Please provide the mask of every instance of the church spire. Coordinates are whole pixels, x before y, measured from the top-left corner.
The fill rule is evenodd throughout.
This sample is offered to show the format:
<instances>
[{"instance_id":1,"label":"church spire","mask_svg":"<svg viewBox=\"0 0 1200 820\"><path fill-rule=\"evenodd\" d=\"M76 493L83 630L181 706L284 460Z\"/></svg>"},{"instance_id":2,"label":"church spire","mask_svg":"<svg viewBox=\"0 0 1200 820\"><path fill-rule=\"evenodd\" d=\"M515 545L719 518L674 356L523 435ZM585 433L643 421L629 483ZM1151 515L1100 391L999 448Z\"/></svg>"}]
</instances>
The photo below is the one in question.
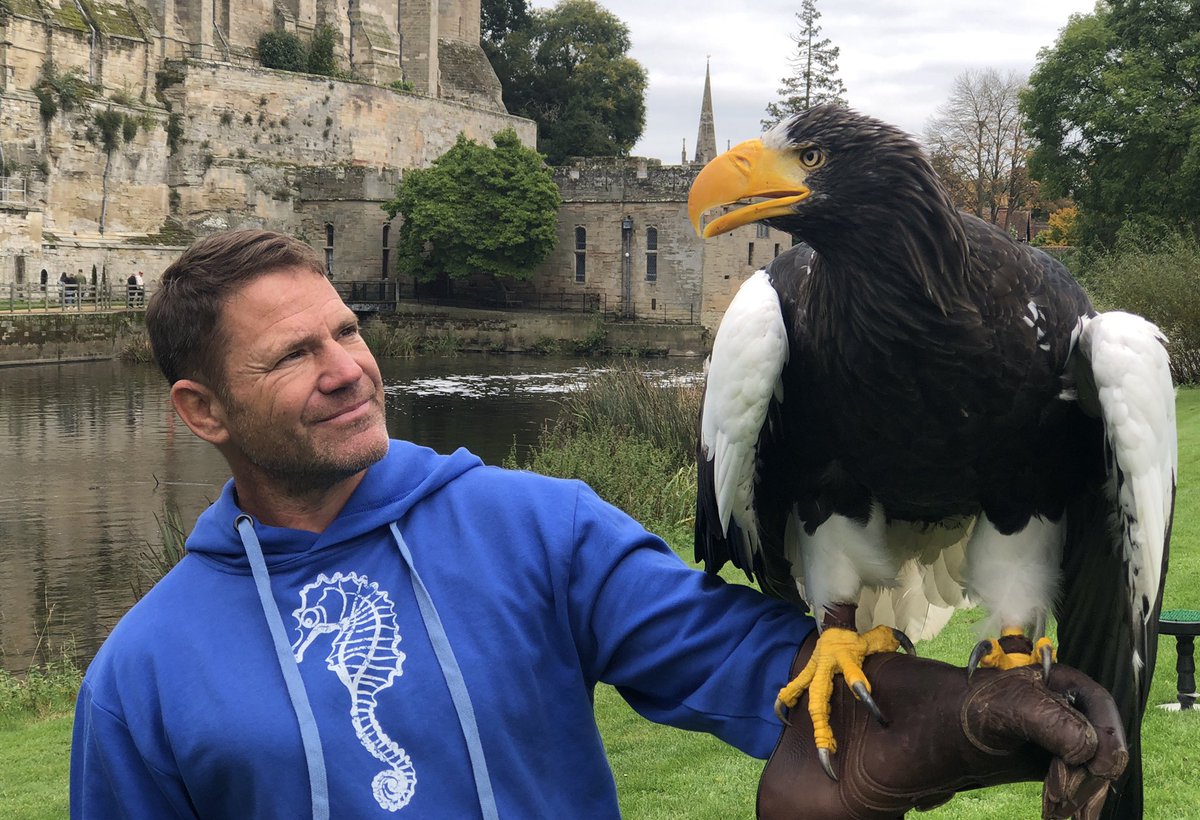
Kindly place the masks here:
<instances>
[{"instance_id":1,"label":"church spire","mask_svg":"<svg viewBox=\"0 0 1200 820\"><path fill-rule=\"evenodd\" d=\"M698 164L705 164L715 158L717 153L711 89L709 60L706 59L706 71L702 104L694 162Z\"/></svg>"}]
</instances>

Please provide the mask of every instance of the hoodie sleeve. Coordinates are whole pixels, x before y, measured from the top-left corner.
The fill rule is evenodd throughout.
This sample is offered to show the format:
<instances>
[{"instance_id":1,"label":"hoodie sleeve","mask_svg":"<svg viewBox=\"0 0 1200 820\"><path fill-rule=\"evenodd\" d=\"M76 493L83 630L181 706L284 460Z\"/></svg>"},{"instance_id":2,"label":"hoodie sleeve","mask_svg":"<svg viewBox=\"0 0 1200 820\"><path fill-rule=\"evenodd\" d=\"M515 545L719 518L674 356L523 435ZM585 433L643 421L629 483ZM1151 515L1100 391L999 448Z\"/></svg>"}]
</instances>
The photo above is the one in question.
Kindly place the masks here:
<instances>
[{"instance_id":1,"label":"hoodie sleeve","mask_svg":"<svg viewBox=\"0 0 1200 820\"><path fill-rule=\"evenodd\" d=\"M100 706L94 699L90 685L85 680L77 700L70 763L70 817L74 820L107 820L113 818L193 818L197 816L190 804L181 777L157 769L148 764L136 746L126 724L116 715Z\"/></svg>"},{"instance_id":2,"label":"hoodie sleeve","mask_svg":"<svg viewBox=\"0 0 1200 820\"><path fill-rule=\"evenodd\" d=\"M575 516L575 546L569 590L572 627L588 679L613 684L636 711L651 720L681 728L709 732L752 756L767 759L782 729L773 713L774 696L785 683L797 649L814 627L812 619L789 604L770 599L752 588L731 584L688 567L659 539L585 487L578 495Z\"/></svg>"}]
</instances>

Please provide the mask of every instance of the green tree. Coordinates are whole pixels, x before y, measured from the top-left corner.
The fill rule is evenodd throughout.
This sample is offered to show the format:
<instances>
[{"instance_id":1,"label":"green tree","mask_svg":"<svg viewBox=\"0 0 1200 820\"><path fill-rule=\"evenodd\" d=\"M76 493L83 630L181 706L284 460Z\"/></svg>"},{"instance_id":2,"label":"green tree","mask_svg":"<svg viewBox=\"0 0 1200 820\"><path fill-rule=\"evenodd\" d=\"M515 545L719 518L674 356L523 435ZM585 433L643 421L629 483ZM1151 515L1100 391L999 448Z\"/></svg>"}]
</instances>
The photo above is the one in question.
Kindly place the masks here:
<instances>
[{"instance_id":1,"label":"green tree","mask_svg":"<svg viewBox=\"0 0 1200 820\"><path fill-rule=\"evenodd\" d=\"M335 54L335 43L336 33L333 28L327 25L323 25L316 28L313 34L311 44L308 50L306 65L309 73L327 76L333 76L337 69Z\"/></svg>"},{"instance_id":2,"label":"green tree","mask_svg":"<svg viewBox=\"0 0 1200 820\"><path fill-rule=\"evenodd\" d=\"M769 128L787 117L818 104L830 102L845 105L846 88L838 75L837 60L841 51L829 39L820 37L821 29L817 22L821 15L816 8L816 0L803 0L799 11L795 15L799 23L799 32L789 38L796 44L796 54L788 60L795 72L784 77L777 92L781 98L767 105L765 119L761 121L764 129Z\"/></svg>"},{"instance_id":3,"label":"green tree","mask_svg":"<svg viewBox=\"0 0 1200 820\"><path fill-rule=\"evenodd\" d=\"M644 130L646 73L643 67L627 54L631 46L628 26L591 0L562 0L554 8L533 10L525 24L523 2L496 0L495 15L482 40L502 85L504 102L509 112L535 120L539 127L538 148L551 164L560 164L570 157L627 155Z\"/></svg>"},{"instance_id":4,"label":"green tree","mask_svg":"<svg viewBox=\"0 0 1200 820\"><path fill-rule=\"evenodd\" d=\"M486 51L489 46L500 47L510 33L518 31L528 31L530 20L527 0L481 0L481 39Z\"/></svg>"},{"instance_id":5,"label":"green tree","mask_svg":"<svg viewBox=\"0 0 1200 820\"><path fill-rule=\"evenodd\" d=\"M428 168L407 171L395 197L382 207L392 217L403 216L397 240L397 270L425 282L444 274L459 279L486 273L498 279L522 280L530 278L534 267L550 253L556 242L556 217L561 198L550 172L537 152L522 145L514 130L508 129L494 136L495 149L479 144L460 134L455 145Z\"/></svg>"},{"instance_id":6,"label":"green tree","mask_svg":"<svg viewBox=\"0 0 1200 820\"><path fill-rule=\"evenodd\" d=\"M115 111L110 107L104 110L95 112L93 118L93 127L88 128L88 134L97 138L105 153L106 159L101 182L102 197L98 223L98 229L101 234L105 233L107 210L107 194L113 154L122 144L132 142L136 136L138 128L138 121L127 114Z\"/></svg>"},{"instance_id":7,"label":"green tree","mask_svg":"<svg viewBox=\"0 0 1200 820\"><path fill-rule=\"evenodd\" d=\"M1032 176L1041 181L1046 195L1071 197L1080 208L1080 234L1084 244L1111 246L1121 234L1153 237L1200 228L1200 4L1163 0L1115 0L1097 5L1096 13L1073 16L1052 48L1043 50L1021 101L1035 145L1029 165Z\"/></svg>"},{"instance_id":8,"label":"green tree","mask_svg":"<svg viewBox=\"0 0 1200 820\"><path fill-rule=\"evenodd\" d=\"M294 33L283 31L270 31L262 35L258 41L258 50L260 62L264 67L297 72L307 71L308 58L304 44Z\"/></svg>"}]
</instances>

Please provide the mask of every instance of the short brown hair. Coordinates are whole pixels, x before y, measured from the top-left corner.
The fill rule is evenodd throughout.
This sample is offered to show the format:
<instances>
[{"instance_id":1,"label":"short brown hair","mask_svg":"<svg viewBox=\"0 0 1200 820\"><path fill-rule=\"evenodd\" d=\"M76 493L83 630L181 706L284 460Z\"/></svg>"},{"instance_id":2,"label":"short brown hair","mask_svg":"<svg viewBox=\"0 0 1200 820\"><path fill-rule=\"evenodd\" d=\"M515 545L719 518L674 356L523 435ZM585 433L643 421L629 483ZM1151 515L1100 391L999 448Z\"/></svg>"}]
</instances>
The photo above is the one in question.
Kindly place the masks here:
<instances>
[{"instance_id":1,"label":"short brown hair","mask_svg":"<svg viewBox=\"0 0 1200 820\"><path fill-rule=\"evenodd\" d=\"M302 241L280 233L253 229L244 229L214 234L194 242L164 272L159 286L149 301L145 319L154 357L165 377L172 384L181 379L196 379L219 391L223 390L223 349L219 337L221 312L225 304L236 290L262 275L286 268L302 267L324 276L324 264L317 251Z\"/></svg>"}]
</instances>

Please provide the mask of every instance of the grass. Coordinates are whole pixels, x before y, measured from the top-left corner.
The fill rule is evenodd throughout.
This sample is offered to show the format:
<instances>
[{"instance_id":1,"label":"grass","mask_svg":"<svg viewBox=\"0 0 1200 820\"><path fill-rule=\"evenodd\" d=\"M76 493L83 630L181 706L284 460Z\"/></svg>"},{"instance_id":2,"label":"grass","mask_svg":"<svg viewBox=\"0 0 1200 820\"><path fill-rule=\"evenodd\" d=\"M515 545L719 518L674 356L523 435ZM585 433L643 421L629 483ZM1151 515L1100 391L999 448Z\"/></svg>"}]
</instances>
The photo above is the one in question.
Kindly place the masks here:
<instances>
[{"instance_id":1,"label":"grass","mask_svg":"<svg viewBox=\"0 0 1200 820\"><path fill-rule=\"evenodd\" d=\"M33 668L21 679L0 669L0 774L0 816L14 820L37 820L66 817L68 810L67 777L74 700L81 681L81 672L67 651L60 659L44 667Z\"/></svg>"},{"instance_id":2,"label":"grass","mask_svg":"<svg viewBox=\"0 0 1200 820\"><path fill-rule=\"evenodd\" d=\"M617 374L594 395L571 397L564 408L566 422L548 429L524 466L587 479L601 493L659 532L688 560L691 551L690 510L695 493L693 471L680 465L679 448L669 444L691 429L695 397L682 387L672 401L693 403L671 423L664 408L648 413L634 407L630 398L644 390L627 375ZM611 687L600 686L596 695L596 714L614 772L624 816L636 820L751 818L761 762L747 757L711 737L652 724L634 713ZM33 672L24 680L0 673L0 817L24 820L66 816L70 712L79 680L78 669L65 661ZM1200 803L1200 710L1191 714L1168 713L1153 706L1147 710L1143 732L1148 820L1196 817ZM1200 597L1200 390L1181 390L1178 399L1180 470L1171 566L1166 585L1165 608L1197 608ZM1016 820L1040 815L1040 785L1031 782L960 795L947 806L921 816L936 820ZM975 609L958 614L940 636L919 646L923 655L961 664L975 639L972 627L981 614ZM1158 667L1150 699L1152 705L1175 699L1174 639L1160 638ZM163 515L164 560L169 563L178 524ZM745 582L726 567L726 580ZM630 422L635 417L655 423Z\"/></svg>"}]
</instances>

